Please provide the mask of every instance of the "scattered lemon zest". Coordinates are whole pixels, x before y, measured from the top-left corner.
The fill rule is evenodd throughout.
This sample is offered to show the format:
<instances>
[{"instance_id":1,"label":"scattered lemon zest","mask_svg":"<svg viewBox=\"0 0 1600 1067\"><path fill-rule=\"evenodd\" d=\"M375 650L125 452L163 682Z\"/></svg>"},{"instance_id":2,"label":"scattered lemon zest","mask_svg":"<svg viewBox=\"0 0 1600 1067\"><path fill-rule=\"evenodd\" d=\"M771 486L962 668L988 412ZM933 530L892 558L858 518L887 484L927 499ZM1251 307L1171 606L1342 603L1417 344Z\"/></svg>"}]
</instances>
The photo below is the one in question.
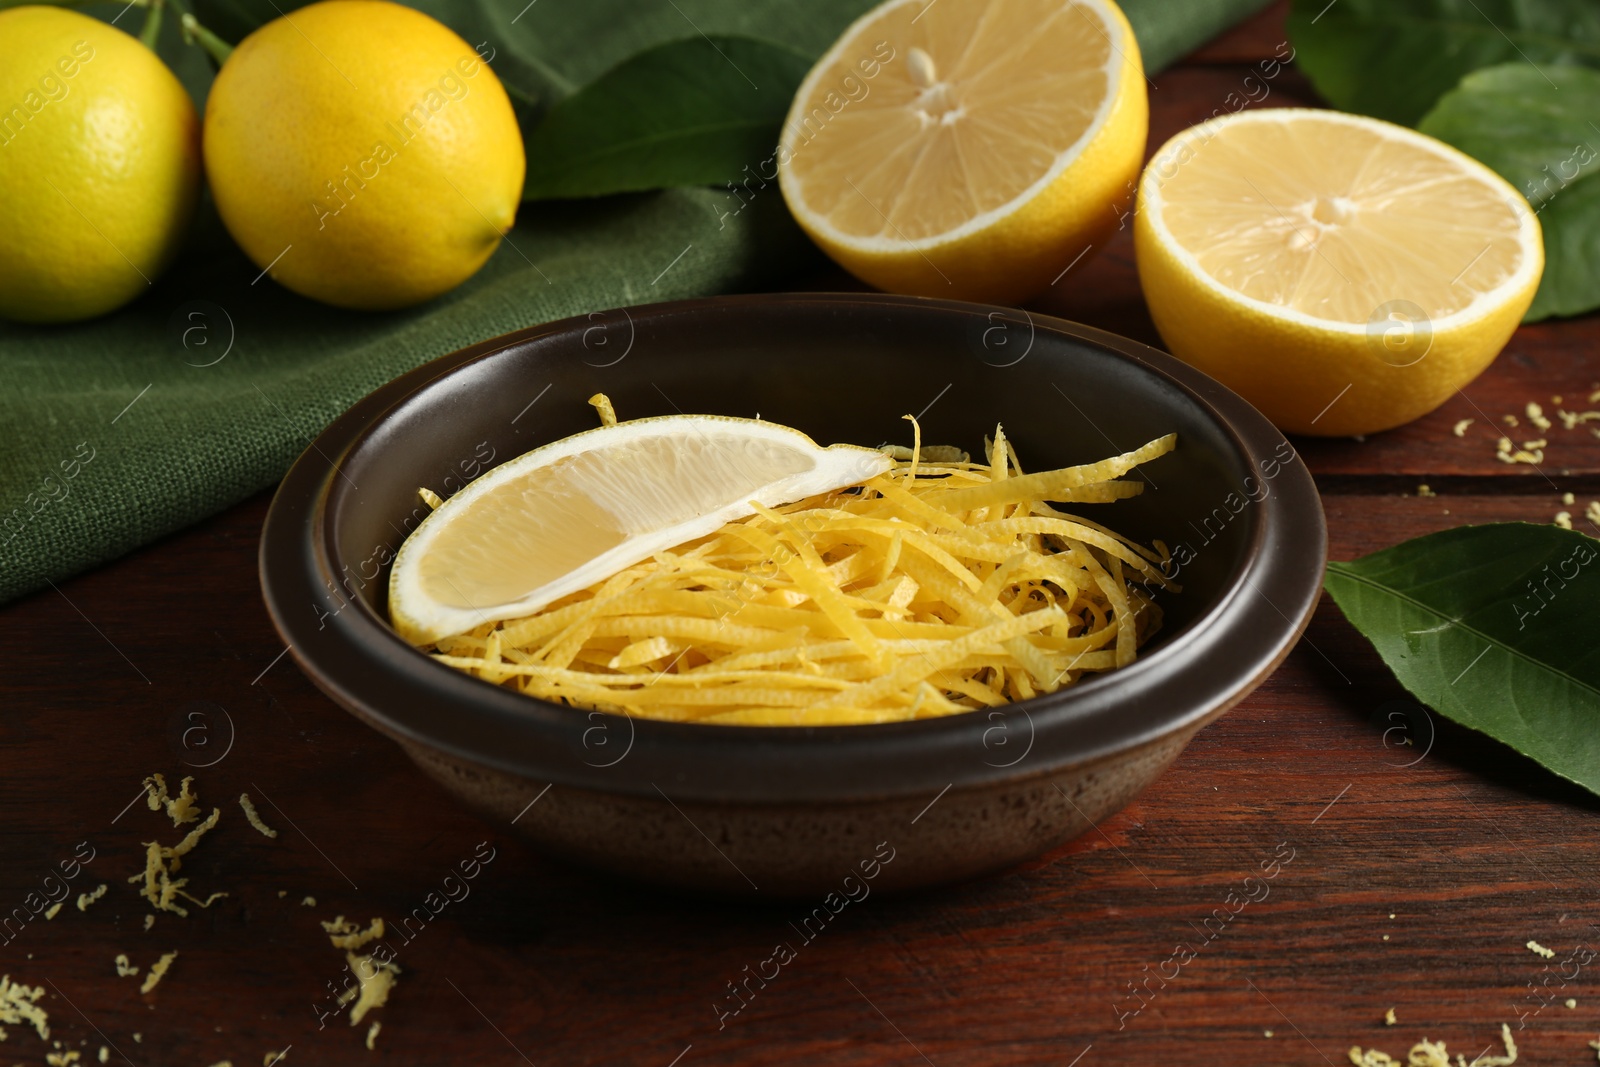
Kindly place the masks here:
<instances>
[{"instance_id":1,"label":"scattered lemon zest","mask_svg":"<svg viewBox=\"0 0 1600 1067\"><path fill-rule=\"evenodd\" d=\"M1537 402L1530 402L1526 405L1525 412L1530 422L1541 431L1550 429L1552 424L1548 418L1544 416L1542 408Z\"/></svg>"},{"instance_id":2,"label":"scattered lemon zest","mask_svg":"<svg viewBox=\"0 0 1600 1067\"><path fill-rule=\"evenodd\" d=\"M365 1041L366 1049L373 1050L375 1046L375 1042L381 1029L381 1022L376 1020L371 1025L368 1030Z\"/></svg>"},{"instance_id":3,"label":"scattered lemon zest","mask_svg":"<svg viewBox=\"0 0 1600 1067\"><path fill-rule=\"evenodd\" d=\"M1564 510L1556 513L1553 522L1558 528L1569 530L1573 529L1572 520L1570 512Z\"/></svg>"},{"instance_id":4,"label":"scattered lemon zest","mask_svg":"<svg viewBox=\"0 0 1600 1067\"><path fill-rule=\"evenodd\" d=\"M1529 940L1524 946L1530 951L1546 959L1551 959L1556 955L1555 951L1545 947L1535 940Z\"/></svg>"},{"instance_id":5,"label":"scattered lemon zest","mask_svg":"<svg viewBox=\"0 0 1600 1067\"><path fill-rule=\"evenodd\" d=\"M118 954L114 961L117 973L119 977L125 977L136 976L141 971L137 965L133 965L126 954Z\"/></svg>"},{"instance_id":6,"label":"scattered lemon zest","mask_svg":"<svg viewBox=\"0 0 1600 1067\"><path fill-rule=\"evenodd\" d=\"M418 495L422 500L431 510L435 510L444 504L444 500L436 493L425 487L419 487L417 491Z\"/></svg>"},{"instance_id":7,"label":"scattered lemon zest","mask_svg":"<svg viewBox=\"0 0 1600 1067\"><path fill-rule=\"evenodd\" d=\"M302 906L311 907L315 907L317 903L316 898L310 895L305 895L300 902Z\"/></svg>"},{"instance_id":8,"label":"scattered lemon zest","mask_svg":"<svg viewBox=\"0 0 1600 1067\"><path fill-rule=\"evenodd\" d=\"M141 994L147 994L151 992L167 973L178 954L177 950L161 955L156 962L151 965L140 988Z\"/></svg>"},{"instance_id":9,"label":"scattered lemon zest","mask_svg":"<svg viewBox=\"0 0 1600 1067\"><path fill-rule=\"evenodd\" d=\"M325 921L320 924L330 936L332 947L349 950L356 949L383 937L385 932L384 920L380 917L373 919L365 932L339 914L332 922Z\"/></svg>"},{"instance_id":10,"label":"scattered lemon zest","mask_svg":"<svg viewBox=\"0 0 1600 1067\"><path fill-rule=\"evenodd\" d=\"M45 993L44 986L29 987L25 984L12 982L7 974L0 977L0 1023L15 1025L31 1024L42 1041L49 1039L48 1013L36 1003Z\"/></svg>"},{"instance_id":11,"label":"scattered lemon zest","mask_svg":"<svg viewBox=\"0 0 1600 1067\"><path fill-rule=\"evenodd\" d=\"M209 907L216 899L229 895L224 892L213 893L203 900L185 891L182 887L188 883L188 878L173 879L171 875L180 869L183 856L189 853L206 833L214 827L220 817L220 808L213 808L212 813L174 846L166 847L155 841L146 842L146 866L144 871L129 877L129 883L145 882L140 894L157 909L187 916L188 910L177 903L175 898L182 897L204 908ZM147 916L146 930L154 918Z\"/></svg>"},{"instance_id":12,"label":"scattered lemon zest","mask_svg":"<svg viewBox=\"0 0 1600 1067\"><path fill-rule=\"evenodd\" d=\"M44 914L47 921L52 920L59 912L63 906L63 902L56 902L46 909Z\"/></svg>"},{"instance_id":13,"label":"scattered lemon zest","mask_svg":"<svg viewBox=\"0 0 1600 1067\"><path fill-rule=\"evenodd\" d=\"M1396 1016L1395 1009L1392 1007L1387 1009L1384 1018L1385 1024L1391 1026L1396 1025L1398 1021Z\"/></svg>"},{"instance_id":14,"label":"scattered lemon zest","mask_svg":"<svg viewBox=\"0 0 1600 1067\"><path fill-rule=\"evenodd\" d=\"M390 960L378 960L369 955L358 955L353 952L346 952L346 960L359 983L358 989L348 989L339 996L339 1004L344 1005L354 1001L350 1016L351 1026L359 1024L368 1012L384 1005L397 980L401 968Z\"/></svg>"},{"instance_id":15,"label":"scattered lemon zest","mask_svg":"<svg viewBox=\"0 0 1600 1067\"><path fill-rule=\"evenodd\" d=\"M107 884L102 883L93 891L79 894L76 904L77 908L80 912L85 912L90 904L95 902L105 895L109 888Z\"/></svg>"},{"instance_id":16,"label":"scattered lemon zest","mask_svg":"<svg viewBox=\"0 0 1600 1067\"><path fill-rule=\"evenodd\" d=\"M1454 425L1452 431L1453 435L1457 437L1464 437L1467 428L1472 425L1475 420L1471 418L1467 418L1457 421Z\"/></svg>"},{"instance_id":17,"label":"scattered lemon zest","mask_svg":"<svg viewBox=\"0 0 1600 1067\"><path fill-rule=\"evenodd\" d=\"M1354 1067L1452 1067L1444 1041L1434 1042L1424 1038L1409 1050L1405 1061L1400 1061L1375 1048L1363 1050L1359 1045L1350 1047L1348 1056ZM1518 1051L1508 1025L1502 1023L1501 1036L1506 1055L1500 1056L1481 1055L1468 1063L1464 1056L1458 1054L1455 1067L1511 1067L1517 1060Z\"/></svg>"},{"instance_id":18,"label":"scattered lemon zest","mask_svg":"<svg viewBox=\"0 0 1600 1067\"><path fill-rule=\"evenodd\" d=\"M614 407L608 396L602 392L597 392L588 399L587 403L595 409L603 426L615 426L618 421Z\"/></svg>"},{"instance_id":19,"label":"scattered lemon zest","mask_svg":"<svg viewBox=\"0 0 1600 1067\"><path fill-rule=\"evenodd\" d=\"M143 783L147 792L147 805L152 812L165 808L175 827L198 820L198 796L192 791L193 777L187 776L180 781L180 791L178 797L170 797L163 774L157 773L145 779Z\"/></svg>"},{"instance_id":20,"label":"scattered lemon zest","mask_svg":"<svg viewBox=\"0 0 1600 1067\"><path fill-rule=\"evenodd\" d=\"M274 838L278 837L278 831L265 825L253 803L248 793L240 793L239 802L250 825L268 838Z\"/></svg>"},{"instance_id":21,"label":"scattered lemon zest","mask_svg":"<svg viewBox=\"0 0 1600 1067\"><path fill-rule=\"evenodd\" d=\"M357 1025L369 1011L384 1005L401 972L392 959L380 960L371 955L358 955L355 950L384 937L385 927L382 917L374 918L365 931L339 914L334 920L320 923L334 948L345 949L349 969L358 981L357 987L347 987L337 998L342 1007L354 1002L350 1017L351 1026ZM369 1045L376 1035L374 1031L369 1034Z\"/></svg>"},{"instance_id":22,"label":"scattered lemon zest","mask_svg":"<svg viewBox=\"0 0 1600 1067\"><path fill-rule=\"evenodd\" d=\"M1416 495L1421 498L1430 498L1438 496L1426 483L1418 485Z\"/></svg>"}]
</instances>

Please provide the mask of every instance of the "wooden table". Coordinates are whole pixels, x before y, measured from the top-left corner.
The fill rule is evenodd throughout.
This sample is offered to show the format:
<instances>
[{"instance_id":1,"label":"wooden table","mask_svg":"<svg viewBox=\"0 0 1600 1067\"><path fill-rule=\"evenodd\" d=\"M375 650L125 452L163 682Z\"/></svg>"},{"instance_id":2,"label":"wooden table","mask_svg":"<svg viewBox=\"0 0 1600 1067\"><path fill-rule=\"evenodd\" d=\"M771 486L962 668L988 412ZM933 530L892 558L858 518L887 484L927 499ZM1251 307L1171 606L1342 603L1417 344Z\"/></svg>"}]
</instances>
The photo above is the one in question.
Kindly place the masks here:
<instances>
[{"instance_id":1,"label":"wooden table","mask_svg":"<svg viewBox=\"0 0 1600 1067\"><path fill-rule=\"evenodd\" d=\"M1341 1063L1356 1042L1400 1055L1424 1034L1474 1057L1509 1023L1528 1064L1594 1063L1586 1042L1600 1033L1597 803L1500 747L1445 724L1405 726L1403 692L1364 642L1325 601L1301 646L1257 693L1204 733L1146 795L1084 837L1002 878L852 907L720 1032L712 1003L790 931L791 907L732 907L631 888L550 864L460 809L386 741L334 707L285 658L260 604L255 553L266 493L182 534L0 611L5 649L0 908L17 908L82 841L95 851L71 892L110 883L104 900L6 930L0 971L45 987L54 1038L91 1061L102 1043L133 1064L254 1064L289 1045L289 1064L412 1063L699 1065L789 1063L981 1065ZM1523 328L1493 368L1433 416L1368 441L1301 441L1325 495L1334 558L1344 559L1461 522L1552 519L1566 490L1583 505L1600 495L1600 439L1555 428L1544 468L1510 467L1494 459L1499 417L1558 394L1579 402L1600 384L1600 323L1592 318ZM341 1018L320 1031L314 1009L344 965L316 923L339 913L363 921L413 910L486 840L496 852L462 901L450 904L400 951L401 976L373 1054ZM146 909L125 880L142 868L144 841L178 835L136 799L146 773L194 774L204 802L224 807L224 821L182 867L194 890L231 893L212 907L141 928ZM1284 37L1276 8L1154 80L1152 146L1224 103ZM1103 255L1074 269L1037 308L1159 344L1139 297L1126 231ZM1222 923L1205 923L1264 858L1291 854L1265 896ZM119 951L143 968L172 949L181 956L151 995L113 969ZM11 1026L0 1059L39 1063L47 1049L26 1026ZM1292 68L1271 81L1267 105L1310 103L1306 82ZM271 841L247 827L233 799L246 790L281 836ZM1549 961L1523 947L1532 938L1557 951Z\"/></svg>"}]
</instances>

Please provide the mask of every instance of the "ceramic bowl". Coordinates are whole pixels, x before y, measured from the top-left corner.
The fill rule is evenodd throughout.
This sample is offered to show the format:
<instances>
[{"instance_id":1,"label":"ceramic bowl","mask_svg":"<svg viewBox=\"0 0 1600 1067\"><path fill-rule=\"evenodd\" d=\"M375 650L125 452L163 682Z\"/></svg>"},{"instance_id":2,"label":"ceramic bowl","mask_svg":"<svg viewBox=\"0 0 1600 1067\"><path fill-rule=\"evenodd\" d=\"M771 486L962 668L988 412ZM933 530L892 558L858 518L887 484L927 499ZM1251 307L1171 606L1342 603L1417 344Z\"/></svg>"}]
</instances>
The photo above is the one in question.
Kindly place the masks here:
<instances>
[{"instance_id":1,"label":"ceramic bowl","mask_svg":"<svg viewBox=\"0 0 1600 1067\"><path fill-rule=\"evenodd\" d=\"M1017 310L874 294L798 294L713 298L590 314L490 340L414 369L361 400L316 438L280 485L263 530L259 561L266 607L301 669L339 705L397 742L424 771L467 804L540 850L617 874L690 890L757 897L821 897L870 880L872 889L906 889L996 872L1063 843L1127 804L1177 758L1193 735L1260 685L1297 641L1318 599L1327 538L1314 480L1283 435L1235 393L1164 353L1103 332ZM976 451L1000 422L1030 470L1101 459L1175 430L1179 448L1142 469L1144 495L1113 504L1074 507L1145 543L1160 537L1172 548L1182 593L1162 595L1166 625L1131 666L1001 710L882 725L760 728L640 720L548 704L446 668L399 640L385 619L388 563L423 516L419 486L447 496L497 463L596 424L586 398L605 391L623 419L683 412L754 416L799 428L821 443L910 443L906 413L919 415L925 440Z\"/></svg>"}]
</instances>

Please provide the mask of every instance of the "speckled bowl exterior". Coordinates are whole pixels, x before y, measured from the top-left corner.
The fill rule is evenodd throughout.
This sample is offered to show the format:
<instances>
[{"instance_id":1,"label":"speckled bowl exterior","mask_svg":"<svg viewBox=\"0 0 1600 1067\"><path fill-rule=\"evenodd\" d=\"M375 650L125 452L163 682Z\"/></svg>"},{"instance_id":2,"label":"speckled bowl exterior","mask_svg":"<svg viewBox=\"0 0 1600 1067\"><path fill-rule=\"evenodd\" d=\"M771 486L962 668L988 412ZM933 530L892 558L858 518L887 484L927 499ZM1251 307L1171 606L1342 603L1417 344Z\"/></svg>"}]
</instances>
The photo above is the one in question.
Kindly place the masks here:
<instances>
[{"instance_id":1,"label":"speckled bowl exterior","mask_svg":"<svg viewBox=\"0 0 1600 1067\"><path fill-rule=\"evenodd\" d=\"M423 770L479 813L543 851L630 878L728 896L822 898L825 894L910 889L1002 870L1073 838L1123 806L1174 761L1197 731L1249 693L1283 660L1318 600L1327 539L1315 484L1287 440L1237 395L1171 357L1126 339L1018 310L873 294L722 297L596 313L500 337L428 364L378 389L329 426L283 480L262 533L261 572L265 604L302 670L337 703L398 742ZM684 411L760 417L800 428L822 443L907 440L906 413L919 414L925 440L975 450L1000 421L1030 469L1093 461L1175 430L1179 449L1141 469L1142 496L1078 510L1146 543L1160 537L1170 546L1181 592L1161 595L1166 625L1134 664L1057 693L986 712L869 726L755 728L660 722L561 707L499 688L434 662L396 637L384 616L388 565L423 515L418 486L448 496L497 463L595 424L586 398L603 390L626 419Z\"/></svg>"}]
</instances>

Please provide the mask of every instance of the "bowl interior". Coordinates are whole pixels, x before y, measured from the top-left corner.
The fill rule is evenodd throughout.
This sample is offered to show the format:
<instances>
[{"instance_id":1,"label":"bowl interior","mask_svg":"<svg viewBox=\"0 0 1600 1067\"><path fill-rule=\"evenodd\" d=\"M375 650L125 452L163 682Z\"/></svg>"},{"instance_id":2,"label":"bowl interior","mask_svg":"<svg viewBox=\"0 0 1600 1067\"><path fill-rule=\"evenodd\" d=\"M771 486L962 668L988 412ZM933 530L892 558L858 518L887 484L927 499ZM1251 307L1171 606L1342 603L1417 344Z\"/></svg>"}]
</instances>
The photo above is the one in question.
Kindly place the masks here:
<instances>
[{"instance_id":1,"label":"bowl interior","mask_svg":"<svg viewBox=\"0 0 1600 1067\"><path fill-rule=\"evenodd\" d=\"M427 512L416 493L423 486L447 498L483 472L526 451L599 424L587 398L604 391L622 419L683 412L757 417L799 428L820 443L911 444L911 427L901 416L918 414L925 444L952 444L976 454L999 422L1028 470L1100 460L1170 432L1178 433L1178 450L1142 468L1144 495L1110 505L1075 505L1070 509L1146 544L1158 538L1194 553L1181 570L1182 593L1161 596L1166 622L1157 643L1170 643L1204 616L1228 594L1251 549L1261 510L1241 507L1241 489L1259 478L1232 432L1189 392L1133 354L1143 347L1119 339L1075 336L1017 311L835 298L830 305L731 302L682 310L609 311L521 340L439 373L376 420L338 460L340 473L329 482L324 528L331 572L343 576L345 594L384 619L389 562Z\"/></svg>"}]
</instances>

